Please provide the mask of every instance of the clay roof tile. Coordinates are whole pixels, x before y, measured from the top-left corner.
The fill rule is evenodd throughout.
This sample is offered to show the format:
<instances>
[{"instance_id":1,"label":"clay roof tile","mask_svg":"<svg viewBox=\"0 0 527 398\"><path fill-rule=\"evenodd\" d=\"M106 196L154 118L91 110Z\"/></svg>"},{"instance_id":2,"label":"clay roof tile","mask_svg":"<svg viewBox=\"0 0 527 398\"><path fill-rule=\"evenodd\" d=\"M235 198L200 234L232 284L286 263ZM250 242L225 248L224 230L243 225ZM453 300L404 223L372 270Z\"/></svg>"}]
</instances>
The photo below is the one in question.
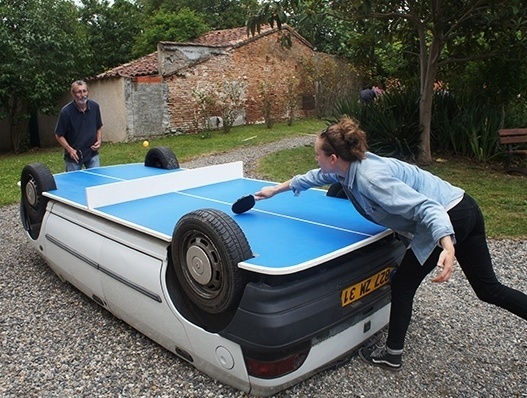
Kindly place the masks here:
<instances>
[{"instance_id":1,"label":"clay roof tile","mask_svg":"<svg viewBox=\"0 0 527 398\"><path fill-rule=\"evenodd\" d=\"M158 75L158 66L157 51L125 64L120 65L97 75L94 79L100 79L116 77L130 77ZM190 45L195 44L204 46L219 47L231 47L240 45L246 41L253 40L252 36L248 36L246 27L211 31L199 37L190 43L177 43L183 45ZM261 28L260 34L265 34L276 29L267 26ZM285 26L283 28L289 29L289 27ZM255 37L259 36L256 33Z\"/></svg>"}]
</instances>

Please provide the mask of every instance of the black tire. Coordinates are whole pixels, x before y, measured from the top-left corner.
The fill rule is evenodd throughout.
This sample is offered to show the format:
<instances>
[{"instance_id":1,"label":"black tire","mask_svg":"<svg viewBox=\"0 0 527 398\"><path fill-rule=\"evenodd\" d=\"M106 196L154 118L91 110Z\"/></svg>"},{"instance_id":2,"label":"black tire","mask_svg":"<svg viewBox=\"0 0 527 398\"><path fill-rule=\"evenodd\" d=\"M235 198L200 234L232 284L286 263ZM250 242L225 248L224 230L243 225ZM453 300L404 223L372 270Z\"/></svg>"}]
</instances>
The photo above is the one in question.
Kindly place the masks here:
<instances>
[{"instance_id":1,"label":"black tire","mask_svg":"<svg viewBox=\"0 0 527 398\"><path fill-rule=\"evenodd\" d=\"M326 194L327 196L339 198L344 199L348 199L346 194L341 184L342 183L336 183L332 184L329 188Z\"/></svg>"},{"instance_id":2,"label":"black tire","mask_svg":"<svg viewBox=\"0 0 527 398\"><path fill-rule=\"evenodd\" d=\"M56 184L53 176L50 170L46 165L39 163L32 163L24 167L21 174L21 215L24 227L30 234L34 238L38 237L41 223L45 214L48 200L42 193L56 189Z\"/></svg>"},{"instance_id":3,"label":"black tire","mask_svg":"<svg viewBox=\"0 0 527 398\"><path fill-rule=\"evenodd\" d=\"M172 240L172 263L178 280L183 290L191 302L200 309L210 314L218 314L229 310L238 305L248 280L246 271L238 268L237 263L252 257L252 252L245 235L236 222L224 212L213 209L200 209L186 214L179 221L174 229Z\"/></svg>"},{"instance_id":4,"label":"black tire","mask_svg":"<svg viewBox=\"0 0 527 398\"><path fill-rule=\"evenodd\" d=\"M168 147L156 147L149 150L146 155L144 165L148 167L153 167L157 168L170 170L179 168L179 162L173 151Z\"/></svg>"}]
</instances>

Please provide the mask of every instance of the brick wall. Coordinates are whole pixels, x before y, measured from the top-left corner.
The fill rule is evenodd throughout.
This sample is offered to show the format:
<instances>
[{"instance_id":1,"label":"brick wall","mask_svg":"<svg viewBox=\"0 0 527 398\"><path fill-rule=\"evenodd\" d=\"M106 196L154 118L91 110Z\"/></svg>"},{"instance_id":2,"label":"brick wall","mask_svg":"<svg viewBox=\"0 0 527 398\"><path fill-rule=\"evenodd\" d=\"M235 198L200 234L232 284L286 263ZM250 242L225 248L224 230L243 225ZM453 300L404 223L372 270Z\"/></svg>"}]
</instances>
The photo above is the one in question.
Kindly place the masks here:
<instances>
[{"instance_id":1,"label":"brick wall","mask_svg":"<svg viewBox=\"0 0 527 398\"><path fill-rule=\"evenodd\" d=\"M246 99L245 122L249 124L263 122L263 108L259 96L258 87L261 82L268 82L273 85L274 90L277 94L274 102L275 116L277 120L286 118L287 114L284 108L285 92L288 79L294 75L297 80L301 78L300 70L303 59L307 59L318 56L313 50L293 36L293 46L289 49L282 48L279 41L278 32L249 42L243 45L221 54L215 54L205 61L180 71L176 74L166 78L169 92L168 107L170 116L172 132L180 132L195 131L201 127L196 124L196 101L192 91L201 84L214 84L228 80L236 80L243 81L246 86ZM298 105L294 115L298 118L307 115L302 109L302 94L313 94L304 92L309 89L304 88L298 95Z\"/></svg>"}]
</instances>

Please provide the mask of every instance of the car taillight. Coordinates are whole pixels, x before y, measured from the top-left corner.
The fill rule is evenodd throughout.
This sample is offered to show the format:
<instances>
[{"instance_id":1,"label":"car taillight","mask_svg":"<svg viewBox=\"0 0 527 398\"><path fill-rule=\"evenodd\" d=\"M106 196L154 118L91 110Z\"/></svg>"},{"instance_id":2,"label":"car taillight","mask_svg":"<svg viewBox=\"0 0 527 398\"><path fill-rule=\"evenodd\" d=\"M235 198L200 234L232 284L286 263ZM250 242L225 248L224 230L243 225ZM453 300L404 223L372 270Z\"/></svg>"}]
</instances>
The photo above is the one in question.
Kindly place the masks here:
<instances>
[{"instance_id":1,"label":"car taillight","mask_svg":"<svg viewBox=\"0 0 527 398\"><path fill-rule=\"evenodd\" d=\"M270 379L280 377L296 370L303 364L309 353L309 349L283 357L274 359L256 359L245 356L245 360L248 373L252 376L265 379Z\"/></svg>"}]
</instances>

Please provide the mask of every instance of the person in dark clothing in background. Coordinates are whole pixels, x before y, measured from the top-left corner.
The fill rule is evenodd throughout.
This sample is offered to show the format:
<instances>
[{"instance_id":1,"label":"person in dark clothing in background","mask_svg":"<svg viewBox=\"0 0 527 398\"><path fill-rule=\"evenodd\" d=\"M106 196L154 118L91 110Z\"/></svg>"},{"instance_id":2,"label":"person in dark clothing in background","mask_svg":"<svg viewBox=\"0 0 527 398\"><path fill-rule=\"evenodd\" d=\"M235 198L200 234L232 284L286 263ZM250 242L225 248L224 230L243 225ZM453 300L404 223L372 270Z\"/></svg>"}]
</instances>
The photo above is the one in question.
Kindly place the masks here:
<instances>
[{"instance_id":1,"label":"person in dark clothing in background","mask_svg":"<svg viewBox=\"0 0 527 398\"><path fill-rule=\"evenodd\" d=\"M360 102L363 104L368 104L373 103L377 95L376 94L372 87L372 85L369 85L359 92Z\"/></svg>"}]
</instances>

